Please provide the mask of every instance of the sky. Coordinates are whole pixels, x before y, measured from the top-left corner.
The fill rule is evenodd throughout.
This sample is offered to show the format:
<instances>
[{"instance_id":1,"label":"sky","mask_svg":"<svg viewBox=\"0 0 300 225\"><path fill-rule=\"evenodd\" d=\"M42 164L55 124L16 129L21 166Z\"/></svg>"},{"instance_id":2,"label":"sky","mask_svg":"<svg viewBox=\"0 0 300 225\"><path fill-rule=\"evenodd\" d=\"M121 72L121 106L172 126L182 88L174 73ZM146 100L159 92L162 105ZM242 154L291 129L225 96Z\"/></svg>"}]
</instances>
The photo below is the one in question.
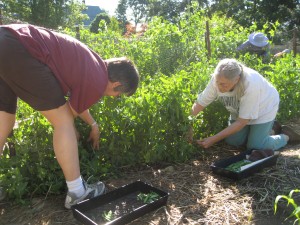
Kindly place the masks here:
<instances>
[{"instance_id":1,"label":"sky","mask_svg":"<svg viewBox=\"0 0 300 225\"><path fill-rule=\"evenodd\" d=\"M111 16L115 14L115 11L117 7L119 0L85 0L86 5L99 6L100 8L106 10L104 11L108 11L109 15L111 15Z\"/></svg>"}]
</instances>

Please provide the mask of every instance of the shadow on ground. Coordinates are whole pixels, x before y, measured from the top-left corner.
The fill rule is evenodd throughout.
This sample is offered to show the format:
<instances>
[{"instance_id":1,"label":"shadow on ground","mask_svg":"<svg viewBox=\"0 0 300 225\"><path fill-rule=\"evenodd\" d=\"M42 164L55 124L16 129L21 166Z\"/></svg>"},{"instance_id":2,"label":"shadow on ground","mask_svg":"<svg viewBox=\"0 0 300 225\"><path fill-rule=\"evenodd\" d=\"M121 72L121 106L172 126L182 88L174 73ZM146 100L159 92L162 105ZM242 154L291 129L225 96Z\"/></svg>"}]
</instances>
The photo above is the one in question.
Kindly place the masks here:
<instances>
[{"instance_id":1,"label":"shadow on ground","mask_svg":"<svg viewBox=\"0 0 300 225\"><path fill-rule=\"evenodd\" d=\"M280 203L278 212L274 217L274 201L277 195L287 195L293 189L300 188L300 172L299 165L300 146L288 146L281 152L276 165L265 169L250 177L239 181L235 181L213 174L209 166L215 161L240 153L241 150L233 149L225 145L220 145L205 151L199 149L199 154L191 161L180 164L164 165L124 170L122 178L107 180L106 183L110 190L114 189L137 180L141 180L170 193L167 206L150 213L132 222L131 225L156 225L207 224L215 225L220 224L263 225L286 225L293 224L295 218L285 221L285 219L291 212L291 208L286 208L286 202ZM37 224L46 225L62 224L66 225L81 224L73 218L72 211L63 209L65 195L51 196L31 199L28 205L20 205L6 201L0 204L0 225L33 225Z\"/></svg>"}]
</instances>

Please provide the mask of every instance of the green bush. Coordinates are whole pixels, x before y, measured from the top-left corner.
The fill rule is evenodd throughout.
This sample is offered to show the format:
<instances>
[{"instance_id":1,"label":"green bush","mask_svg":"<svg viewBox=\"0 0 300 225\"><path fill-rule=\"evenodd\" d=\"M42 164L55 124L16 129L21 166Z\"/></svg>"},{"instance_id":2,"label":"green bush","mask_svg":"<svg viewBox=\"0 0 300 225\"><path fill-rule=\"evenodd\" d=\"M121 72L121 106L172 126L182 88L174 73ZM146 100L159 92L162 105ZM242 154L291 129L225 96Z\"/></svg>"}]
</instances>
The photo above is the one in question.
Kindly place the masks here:
<instances>
[{"instance_id":1,"label":"green bush","mask_svg":"<svg viewBox=\"0 0 300 225\"><path fill-rule=\"evenodd\" d=\"M86 141L89 131L89 127L78 119L75 124L82 135L79 144L79 151L82 175L87 179L92 176L96 179L103 179L117 175L118 168L122 166L131 166L142 164L168 162L182 162L190 158L200 150L185 141L185 134L190 125L188 117L192 105L196 99L199 92L204 89L219 59L226 57L235 57L235 48L246 38L250 30L237 26L230 18L214 17L210 20L199 10L193 14L183 15L178 24L173 24L156 17L149 25L148 29L143 36L122 37L119 32L108 29L97 34L82 29L80 33L81 40L98 53L105 59L125 55L133 60L139 69L141 76L141 84L135 95L128 98L120 99L104 98L90 109L101 128L101 147L99 151L94 151ZM52 145L52 127L38 112L34 112L28 105L19 100L17 120L21 121L12 138L17 153L16 157L9 157L8 147L5 151L0 164L0 184L6 188L10 197L21 201L25 197L33 195L50 193L55 194L65 191L65 183L63 175L55 158ZM250 67L259 71L275 85L281 95L281 102L278 118L283 121L299 116L299 57L293 58L290 54L271 64L264 64L254 56L246 55L238 58ZM193 125L196 138L203 138L216 133L227 125L228 114L219 103L215 102L199 115ZM209 21L212 54L208 60L205 44L205 21ZM69 34L75 36L74 32L70 30L64 30Z\"/></svg>"}]
</instances>

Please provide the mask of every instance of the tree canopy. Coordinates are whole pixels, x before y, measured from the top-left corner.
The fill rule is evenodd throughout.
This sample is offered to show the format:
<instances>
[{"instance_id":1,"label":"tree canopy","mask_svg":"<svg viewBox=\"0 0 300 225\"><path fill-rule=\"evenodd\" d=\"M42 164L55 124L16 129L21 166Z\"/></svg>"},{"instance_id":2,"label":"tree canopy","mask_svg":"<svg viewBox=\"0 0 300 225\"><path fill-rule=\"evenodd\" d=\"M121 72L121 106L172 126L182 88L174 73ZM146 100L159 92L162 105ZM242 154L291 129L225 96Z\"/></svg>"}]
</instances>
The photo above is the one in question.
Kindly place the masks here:
<instances>
[{"instance_id":1,"label":"tree canopy","mask_svg":"<svg viewBox=\"0 0 300 225\"><path fill-rule=\"evenodd\" d=\"M136 27L139 23L148 23L155 17L159 17L176 24L184 13L189 10L192 14L196 5L197 10L203 10L210 18L214 15L225 16L228 18L232 18L239 24L244 27L250 27L255 23L258 30L262 29L266 22L282 24L280 29L287 31L300 26L300 7L299 0L239 0L234 1L228 0L136 0L119 0L115 15L119 23L121 28L125 29L125 26L128 21L132 21ZM86 17L82 12L85 7L85 1L71 0L6 0L1 2L2 15L15 19L38 25L45 26L50 28L67 27L72 27L75 25L81 24ZM95 20L92 25L92 30L96 27L98 30L101 20ZM107 23L108 18L105 19Z\"/></svg>"},{"instance_id":2,"label":"tree canopy","mask_svg":"<svg viewBox=\"0 0 300 225\"><path fill-rule=\"evenodd\" d=\"M165 0L167 1L159 0L120 0L117 9L117 17L124 19L129 17L124 17L124 13L130 11L132 16L131 19L135 25L143 22L147 22L157 15L171 22L176 22L178 19L193 4L197 4L198 9L202 9L206 11L207 15L211 17L214 14L225 16L228 18L232 18L239 24L245 27L250 27L255 23L258 29L262 29L266 22L274 23L278 22L282 25L282 29L289 30L300 26L300 7L299 0L238 0L234 1L228 0Z\"/></svg>"},{"instance_id":3,"label":"tree canopy","mask_svg":"<svg viewBox=\"0 0 300 225\"><path fill-rule=\"evenodd\" d=\"M96 17L92 22L90 26L90 31L94 33L98 33L100 31L98 30L102 28L100 26L100 22L102 19L105 23L105 25L106 25L110 24L111 20L108 14L106 13L101 13L96 16Z\"/></svg>"},{"instance_id":4,"label":"tree canopy","mask_svg":"<svg viewBox=\"0 0 300 225\"><path fill-rule=\"evenodd\" d=\"M81 23L87 16L81 13L85 6L85 5L75 0L56 0L52 1L46 0L7 0L3 2L2 6L3 10L3 15L12 19L13 20L18 20L34 24L51 28L58 28L59 26L66 27L73 26Z\"/></svg>"}]
</instances>

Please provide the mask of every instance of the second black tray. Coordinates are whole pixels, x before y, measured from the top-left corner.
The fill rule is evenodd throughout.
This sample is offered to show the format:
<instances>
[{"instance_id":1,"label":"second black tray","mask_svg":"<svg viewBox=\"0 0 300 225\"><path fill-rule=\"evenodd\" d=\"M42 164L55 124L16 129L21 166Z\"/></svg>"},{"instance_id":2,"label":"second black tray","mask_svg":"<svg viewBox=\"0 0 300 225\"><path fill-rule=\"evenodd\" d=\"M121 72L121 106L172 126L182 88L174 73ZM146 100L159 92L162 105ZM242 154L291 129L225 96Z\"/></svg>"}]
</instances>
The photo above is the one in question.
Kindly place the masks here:
<instances>
[{"instance_id":1,"label":"second black tray","mask_svg":"<svg viewBox=\"0 0 300 225\"><path fill-rule=\"evenodd\" d=\"M212 171L216 174L236 180L239 180L250 176L255 173L260 171L261 170L266 167L269 167L275 165L277 161L278 155L275 155L271 156L260 162L240 172L236 172L232 171L226 169L226 167L236 162L246 159L246 155L250 155L252 150L249 150L232 157L231 157L227 159L221 160L214 162L211 166Z\"/></svg>"},{"instance_id":2,"label":"second black tray","mask_svg":"<svg viewBox=\"0 0 300 225\"><path fill-rule=\"evenodd\" d=\"M72 207L73 215L76 219L86 225L98 225L102 224L111 225L123 225L132 221L146 214L167 204L168 195L169 194L148 184L141 181L137 181L130 184L121 187L107 193L103 195L96 197L83 201ZM145 194L149 194L150 192L154 192L160 196L157 199L150 203L144 203L140 200L137 199L137 195L141 193ZM111 212L113 215L113 219L110 221L106 221L103 216L103 213Z\"/></svg>"}]
</instances>

